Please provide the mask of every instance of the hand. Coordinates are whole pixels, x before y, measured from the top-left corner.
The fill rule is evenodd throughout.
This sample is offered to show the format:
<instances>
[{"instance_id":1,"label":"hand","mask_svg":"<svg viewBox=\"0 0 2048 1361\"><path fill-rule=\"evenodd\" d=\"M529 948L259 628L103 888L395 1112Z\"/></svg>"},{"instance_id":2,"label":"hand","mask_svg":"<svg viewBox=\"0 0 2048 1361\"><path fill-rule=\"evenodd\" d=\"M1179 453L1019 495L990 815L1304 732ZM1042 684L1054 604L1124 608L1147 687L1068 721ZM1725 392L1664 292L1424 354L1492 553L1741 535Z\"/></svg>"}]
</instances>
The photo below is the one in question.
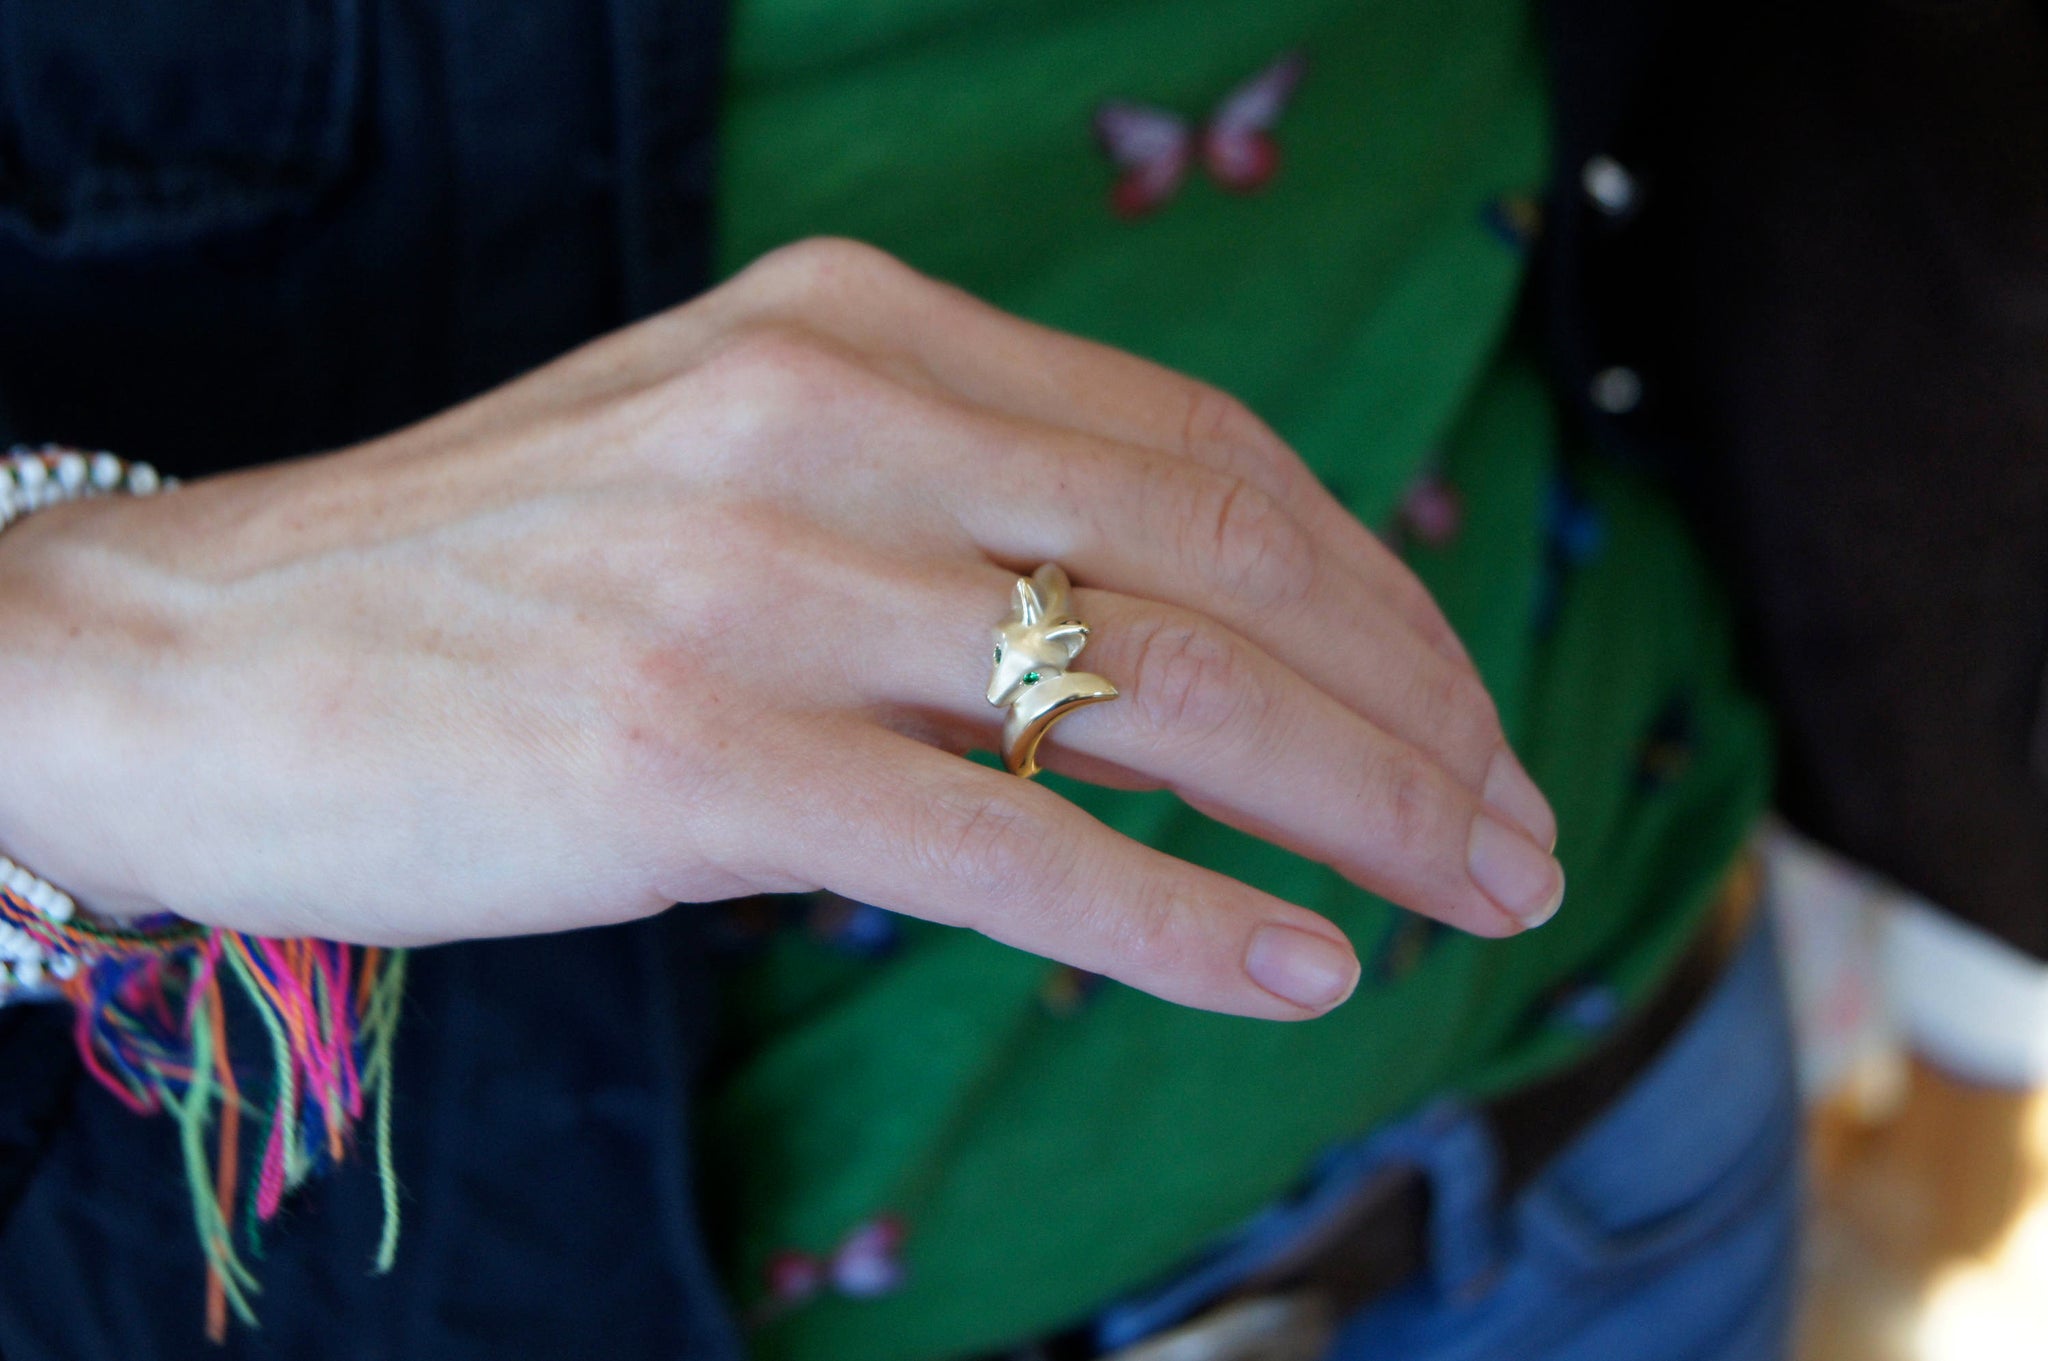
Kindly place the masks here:
<instances>
[{"instance_id":1,"label":"hand","mask_svg":"<svg viewBox=\"0 0 2048 1361\"><path fill-rule=\"evenodd\" d=\"M397 944L571 928L656 913L671 903L820 888L987 935L1193 1006L1282 1019L1318 1014L1350 993L1358 965L1339 930L1319 916L1116 835L1049 790L953 755L991 744L1002 715L985 701L991 632L1019 575L1050 559L1069 569L1090 635L1084 662L1123 692L1064 721L1039 753L1047 766L1107 785L1172 788L1206 813L1330 864L1361 885L1466 930L1500 936L1547 916L1562 893L1550 809L1508 751L1488 695L1424 589L1264 425L1222 393L1127 355L1018 321L853 243L818 241L776 252L727 285L417 426L352 449L193 483L166 497L86 502L39 513L0 537L0 674L15 721L0 789L0 844L102 911L164 910L253 932Z\"/></svg>"}]
</instances>

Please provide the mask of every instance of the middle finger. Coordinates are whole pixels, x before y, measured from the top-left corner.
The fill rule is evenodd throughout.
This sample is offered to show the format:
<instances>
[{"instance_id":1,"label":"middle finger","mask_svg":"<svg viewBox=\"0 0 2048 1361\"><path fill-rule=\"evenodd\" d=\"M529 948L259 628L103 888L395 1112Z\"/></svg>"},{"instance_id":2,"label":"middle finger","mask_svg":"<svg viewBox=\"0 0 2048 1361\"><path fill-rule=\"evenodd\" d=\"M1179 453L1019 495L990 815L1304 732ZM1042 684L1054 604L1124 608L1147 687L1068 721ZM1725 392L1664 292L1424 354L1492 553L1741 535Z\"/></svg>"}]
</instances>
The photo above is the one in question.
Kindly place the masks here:
<instances>
[{"instance_id":1,"label":"middle finger","mask_svg":"<svg viewBox=\"0 0 2048 1361\"><path fill-rule=\"evenodd\" d=\"M1547 920L1562 897L1562 874L1553 859L1524 832L1502 821L1436 759L1365 719L1217 621L1188 609L1103 590L1078 589L1075 608L1092 630L1072 669L1102 673L1119 686L1121 699L1076 711L1047 739L1046 764L1063 769L1065 751L1128 771L1138 783L1162 784L1217 819L1333 866L1355 882L1404 905L1480 935L1504 935ZM987 730L997 715L986 701L989 627L1015 579L997 567L925 572L906 596L907 615L892 635L904 645L891 664L874 672L874 702L945 714L957 724Z\"/></svg>"},{"instance_id":2,"label":"middle finger","mask_svg":"<svg viewBox=\"0 0 2048 1361\"><path fill-rule=\"evenodd\" d=\"M1079 579L1123 593L1176 604L1212 617L1379 727L1429 755L1543 847L1554 845L1557 824L1548 803L1509 748L1492 701L1473 669L1424 642L1396 609L1333 559L1327 545L1262 488L1183 458L984 414L962 412L959 442L928 451L917 474L989 556L1027 571L1041 561L1059 561ZM963 458L960 448L978 449L981 457Z\"/></svg>"}]
</instances>

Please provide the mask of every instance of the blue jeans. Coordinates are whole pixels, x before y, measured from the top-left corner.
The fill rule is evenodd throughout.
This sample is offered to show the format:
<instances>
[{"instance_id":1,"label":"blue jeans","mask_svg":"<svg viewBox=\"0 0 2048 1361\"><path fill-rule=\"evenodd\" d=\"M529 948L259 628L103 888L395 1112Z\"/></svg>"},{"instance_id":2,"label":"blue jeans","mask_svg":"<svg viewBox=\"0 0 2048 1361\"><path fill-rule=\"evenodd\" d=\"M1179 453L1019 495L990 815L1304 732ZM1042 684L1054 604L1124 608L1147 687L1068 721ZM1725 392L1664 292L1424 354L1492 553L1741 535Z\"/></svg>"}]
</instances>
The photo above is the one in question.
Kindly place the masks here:
<instances>
[{"instance_id":1,"label":"blue jeans","mask_svg":"<svg viewBox=\"0 0 2048 1361\"><path fill-rule=\"evenodd\" d=\"M592 1316L605 1318L610 1355L728 1361L740 1354L700 1246L690 1198L686 1128L699 953L672 930L694 919L672 917L578 936L493 942L421 954L398 1070L411 1095L398 1134L410 1195L399 1271L374 1279L363 1268L378 1221L373 1177L343 1174L309 1187L267 1247L262 1331L234 1330L224 1351L200 1338L201 1274L172 1137L90 1090L0 1243L0 1348L9 1361L165 1361L185 1357L481 1357L581 1354ZM1446 1102L1330 1155L1308 1194L1261 1216L1206 1265L1102 1318L1104 1341L1120 1346L1176 1322L1306 1232L1360 1179L1398 1161L1426 1168L1435 1194L1431 1273L1351 1319L1330 1361L1450 1361L1511 1356L1518 1361L1743 1361L1782 1356L1789 1322L1797 1194L1797 1115L1782 998L1767 934L1759 931L1699 1011L1640 1080L1504 1209L1496 1205L1494 1150L1468 1109Z\"/></svg>"},{"instance_id":2,"label":"blue jeans","mask_svg":"<svg viewBox=\"0 0 2048 1361\"><path fill-rule=\"evenodd\" d=\"M1786 1012L1770 932L1759 926L1701 1007L1638 1081L1511 1201L1499 1203L1496 1148L1468 1106L1446 1101L1330 1155L1304 1195L1257 1218L1205 1263L1164 1289L1107 1311L1097 1327L1109 1349L1141 1340L1180 1320L1314 1231L1360 1182L1397 1163L1419 1167L1430 1182L1432 1215L1429 1271L1345 1321L1329 1361L1746 1361L1787 1356L1792 1313L1800 1186L1798 1109Z\"/></svg>"}]
</instances>

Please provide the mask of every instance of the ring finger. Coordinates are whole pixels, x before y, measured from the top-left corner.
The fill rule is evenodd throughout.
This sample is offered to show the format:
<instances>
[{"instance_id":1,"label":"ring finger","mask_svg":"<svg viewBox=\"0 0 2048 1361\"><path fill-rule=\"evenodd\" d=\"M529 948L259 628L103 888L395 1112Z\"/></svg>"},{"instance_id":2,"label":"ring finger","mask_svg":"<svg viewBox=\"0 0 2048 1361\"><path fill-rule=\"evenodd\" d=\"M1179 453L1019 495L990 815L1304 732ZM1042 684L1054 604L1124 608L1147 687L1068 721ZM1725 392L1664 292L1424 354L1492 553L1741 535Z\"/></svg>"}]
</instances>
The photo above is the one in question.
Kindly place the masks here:
<instances>
[{"instance_id":1,"label":"ring finger","mask_svg":"<svg viewBox=\"0 0 2048 1361\"><path fill-rule=\"evenodd\" d=\"M917 469L921 485L935 489L983 551L1026 570L1040 561L1058 561L1080 577L1131 595L1173 603L1213 617L1367 720L1430 756L1546 849L1556 841L1555 814L1510 749L1490 697L1472 668L1426 645L1397 611L1333 559L1322 542L1271 496L1245 481L1155 451L993 418L956 416L957 437L993 456L963 461L954 446L931 449Z\"/></svg>"},{"instance_id":2,"label":"ring finger","mask_svg":"<svg viewBox=\"0 0 2048 1361\"><path fill-rule=\"evenodd\" d=\"M1063 750L1128 771L1138 782L1164 785L1210 816L1326 863L1373 892L1478 935L1502 936L1548 920L1563 896L1562 870L1525 832L1502 820L1434 758L1357 714L1226 626L1192 610L1108 591L1077 589L1074 606L1091 631L1072 669L1106 675L1121 691L1121 700L1080 709L1060 724L1044 755L1048 766L1064 768ZM990 624L1013 589L1014 576L994 567L923 576L919 607L895 636L908 642L877 701L933 711L985 730L996 715L987 702ZM945 629L928 627L932 619L957 621Z\"/></svg>"}]
</instances>

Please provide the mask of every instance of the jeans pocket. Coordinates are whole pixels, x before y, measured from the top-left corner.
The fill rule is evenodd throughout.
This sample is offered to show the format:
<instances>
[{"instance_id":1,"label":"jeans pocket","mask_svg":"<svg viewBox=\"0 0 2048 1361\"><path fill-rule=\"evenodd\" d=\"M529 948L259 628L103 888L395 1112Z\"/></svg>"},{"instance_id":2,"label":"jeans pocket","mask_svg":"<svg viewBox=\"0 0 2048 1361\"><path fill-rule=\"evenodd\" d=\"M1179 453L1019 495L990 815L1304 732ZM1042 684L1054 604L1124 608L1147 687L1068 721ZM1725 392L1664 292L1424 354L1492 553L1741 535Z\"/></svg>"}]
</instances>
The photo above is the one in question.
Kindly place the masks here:
<instances>
[{"instance_id":1,"label":"jeans pocket","mask_svg":"<svg viewBox=\"0 0 2048 1361\"><path fill-rule=\"evenodd\" d=\"M1713 996L1647 1074L1567 1150L1518 1200L1513 1218L1524 1250L1548 1260L1552 1270L1590 1282L1651 1272L1697 1249L1780 1191L1798 1164L1798 1107L1783 996L1767 931L1758 931Z\"/></svg>"},{"instance_id":2,"label":"jeans pocket","mask_svg":"<svg viewBox=\"0 0 2048 1361\"><path fill-rule=\"evenodd\" d=\"M0 232L53 257L108 255L179 246L250 229L306 207L346 170L352 137L358 74L357 0L184 0L172 5L140 6L129 0L0 0Z\"/></svg>"},{"instance_id":3,"label":"jeans pocket","mask_svg":"<svg viewBox=\"0 0 2048 1361\"><path fill-rule=\"evenodd\" d=\"M1671 1203L1659 1214L1617 1226L1603 1211L1554 1186L1533 1187L1518 1204L1518 1228L1522 1253L1542 1259L1552 1277L1591 1287L1619 1284L1655 1273L1692 1256L1726 1232L1750 1219L1762 1204L1781 1192L1797 1167L1796 1124L1789 1111L1742 1146L1713 1182L1689 1188L1687 1198Z\"/></svg>"}]
</instances>

